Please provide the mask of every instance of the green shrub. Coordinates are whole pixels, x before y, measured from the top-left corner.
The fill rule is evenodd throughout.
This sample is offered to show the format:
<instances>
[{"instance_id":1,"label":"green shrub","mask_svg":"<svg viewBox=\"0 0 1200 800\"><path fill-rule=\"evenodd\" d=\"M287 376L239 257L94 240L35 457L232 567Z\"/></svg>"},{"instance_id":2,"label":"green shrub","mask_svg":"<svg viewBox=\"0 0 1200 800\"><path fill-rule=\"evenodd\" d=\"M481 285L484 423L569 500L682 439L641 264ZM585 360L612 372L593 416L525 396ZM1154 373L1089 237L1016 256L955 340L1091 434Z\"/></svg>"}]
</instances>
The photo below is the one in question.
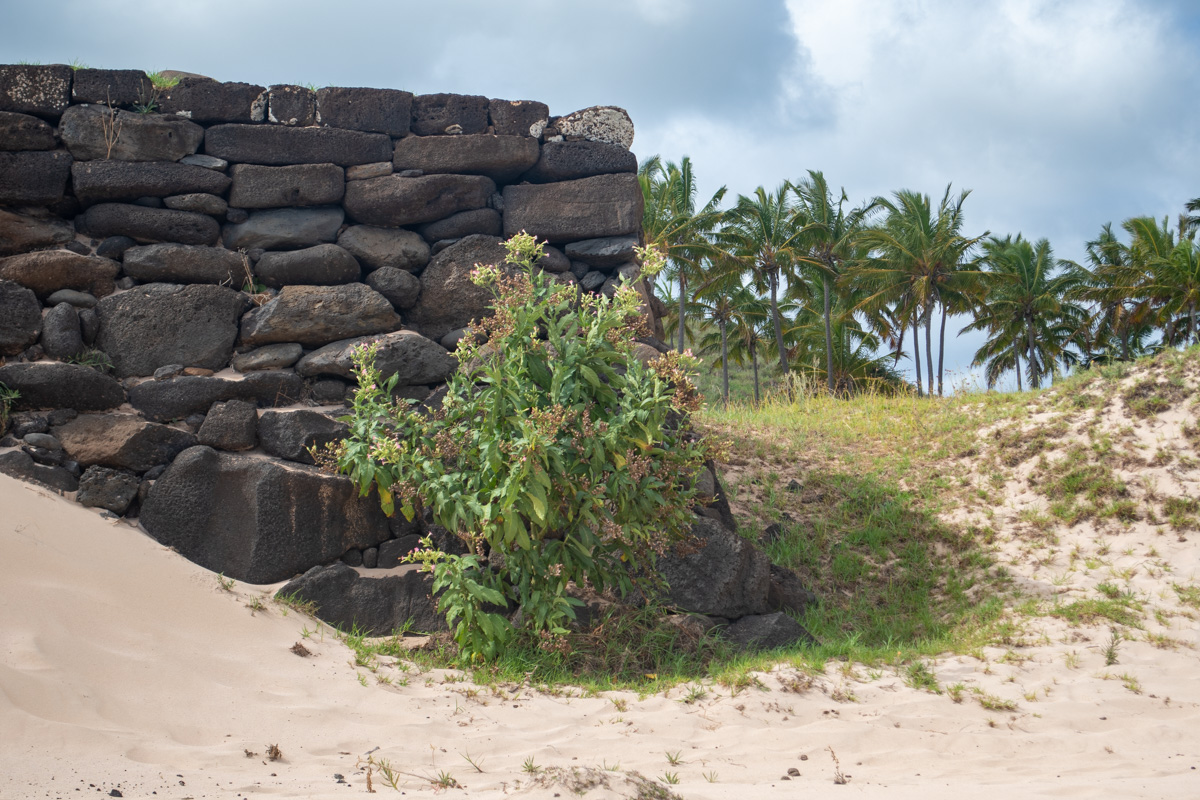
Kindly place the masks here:
<instances>
[{"instance_id":1,"label":"green shrub","mask_svg":"<svg viewBox=\"0 0 1200 800\"><path fill-rule=\"evenodd\" d=\"M523 625L549 643L562 634L580 602L567 594L569 583L625 593L632 588L634 576L651 576L654 558L688 532L695 491L693 478L707 456L707 444L696 436L686 420L700 400L685 371L685 357L669 353L645 365L632 354L633 338L643 321L635 288L623 285L612 300L580 292L531 267L543 250L532 236L521 234L506 242L509 261L503 267L478 265L471 279L494 293L494 315L473 325L458 347L459 369L449 380L444 401L426 412L392 397L396 377L384 380L374 364L374 347L359 348L354 359L359 386L349 418L350 436L326 455L366 493L377 489L384 511L412 518L428 506L436 522L465 540L472 554L458 558L424 549L413 556L434 573L440 611L445 614L464 657L488 661L502 652L514 629L495 607L512 603L522 610ZM662 260L643 252L648 269L659 269Z\"/></svg>"}]
</instances>

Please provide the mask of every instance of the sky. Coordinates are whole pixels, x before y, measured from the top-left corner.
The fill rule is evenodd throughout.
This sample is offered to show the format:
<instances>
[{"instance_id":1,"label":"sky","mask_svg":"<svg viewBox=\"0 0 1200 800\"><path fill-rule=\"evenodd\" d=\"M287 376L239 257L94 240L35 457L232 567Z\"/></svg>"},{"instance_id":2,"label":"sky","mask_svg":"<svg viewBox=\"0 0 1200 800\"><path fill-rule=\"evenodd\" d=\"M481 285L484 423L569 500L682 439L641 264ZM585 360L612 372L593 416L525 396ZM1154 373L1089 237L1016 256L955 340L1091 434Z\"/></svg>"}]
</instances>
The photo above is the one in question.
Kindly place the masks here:
<instances>
[{"instance_id":1,"label":"sky","mask_svg":"<svg viewBox=\"0 0 1200 800\"><path fill-rule=\"evenodd\" d=\"M820 169L834 187L844 187L853 202L910 188L940 198L947 185L973 191L964 206L968 233L1048 237L1058 257L1082 261L1085 244L1104 224L1143 214L1175 217L1200 190L1200 1L1180 0L610 0L584 3L561 0L340 0L0 0L0 62L84 63L96 67L182 70L235 81L398 88L418 93L449 92L546 101L555 115L598 104L626 107L636 124L635 154L693 160L703 201L723 185L731 199ZM959 381L971 381L970 359L982 340L978 333L954 337L959 320L950 320L946 369Z\"/></svg>"}]
</instances>

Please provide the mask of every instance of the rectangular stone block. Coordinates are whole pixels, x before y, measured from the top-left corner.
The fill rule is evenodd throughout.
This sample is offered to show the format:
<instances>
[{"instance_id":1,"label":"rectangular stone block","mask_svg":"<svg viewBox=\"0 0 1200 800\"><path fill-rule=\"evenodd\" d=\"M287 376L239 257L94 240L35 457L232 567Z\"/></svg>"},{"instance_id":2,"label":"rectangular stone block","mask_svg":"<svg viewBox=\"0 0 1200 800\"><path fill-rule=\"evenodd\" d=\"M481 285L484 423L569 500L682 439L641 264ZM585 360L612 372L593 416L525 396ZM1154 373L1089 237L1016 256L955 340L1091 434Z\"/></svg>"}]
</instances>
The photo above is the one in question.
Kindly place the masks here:
<instances>
[{"instance_id":1,"label":"rectangular stone block","mask_svg":"<svg viewBox=\"0 0 1200 800\"><path fill-rule=\"evenodd\" d=\"M409 133L412 116L413 94L404 91L389 89L327 87L317 91L317 105L318 121L321 125L351 130L381 133L396 137L404 137Z\"/></svg>"},{"instance_id":2,"label":"rectangular stone block","mask_svg":"<svg viewBox=\"0 0 1200 800\"><path fill-rule=\"evenodd\" d=\"M288 166L267 166L248 164L236 164L230 169L233 181L229 202L233 207L247 209L326 205L341 202L345 189L344 169L334 164L311 164Z\"/></svg>"},{"instance_id":3,"label":"rectangular stone block","mask_svg":"<svg viewBox=\"0 0 1200 800\"><path fill-rule=\"evenodd\" d=\"M417 135L470 134L485 133L488 125L488 113L490 101L486 97L439 93L440 94L418 95L413 99L411 132Z\"/></svg>"},{"instance_id":4,"label":"rectangular stone block","mask_svg":"<svg viewBox=\"0 0 1200 800\"><path fill-rule=\"evenodd\" d=\"M56 120L70 104L72 76L71 67L64 65L2 65L0 69L0 111L10 111L31 114Z\"/></svg>"},{"instance_id":5,"label":"rectangular stone block","mask_svg":"<svg viewBox=\"0 0 1200 800\"><path fill-rule=\"evenodd\" d=\"M92 103L128 107L148 104L154 99L155 91L150 79L140 70L80 69L74 72L72 87L72 103Z\"/></svg>"},{"instance_id":6,"label":"rectangular stone block","mask_svg":"<svg viewBox=\"0 0 1200 800\"><path fill-rule=\"evenodd\" d=\"M0 111L0 150L9 151L49 150L55 148L56 140L54 129L44 121L34 116L20 113Z\"/></svg>"},{"instance_id":7,"label":"rectangular stone block","mask_svg":"<svg viewBox=\"0 0 1200 800\"><path fill-rule=\"evenodd\" d=\"M603 175L556 183L511 185L503 188L505 237L524 231L554 244L637 233L642 223L644 200L635 174Z\"/></svg>"},{"instance_id":8,"label":"rectangular stone block","mask_svg":"<svg viewBox=\"0 0 1200 800\"><path fill-rule=\"evenodd\" d=\"M539 142L531 137L499 136L488 134L453 136L411 136L397 141L394 149L393 166L396 171L418 169L426 173L460 173L486 175L499 183L505 183L517 177L535 164L539 156Z\"/></svg>"},{"instance_id":9,"label":"rectangular stone block","mask_svg":"<svg viewBox=\"0 0 1200 800\"><path fill-rule=\"evenodd\" d=\"M164 113L181 116L201 124L224 123L253 123L265 121L267 97L264 87L250 84L232 82L224 83L206 78L183 78L177 85L163 91L159 99L160 110Z\"/></svg>"},{"instance_id":10,"label":"rectangular stone block","mask_svg":"<svg viewBox=\"0 0 1200 800\"><path fill-rule=\"evenodd\" d=\"M512 135L539 138L549 118L549 110L546 104L534 101L511 101L493 98L489 102L489 119L494 133L498 135Z\"/></svg>"},{"instance_id":11,"label":"rectangular stone block","mask_svg":"<svg viewBox=\"0 0 1200 800\"><path fill-rule=\"evenodd\" d=\"M108 201L135 200L141 197L165 197L191 193L222 194L229 188L230 178L222 173L192 165L168 162L84 161L72 165L72 183L76 197L85 205Z\"/></svg>"},{"instance_id":12,"label":"rectangular stone block","mask_svg":"<svg viewBox=\"0 0 1200 800\"><path fill-rule=\"evenodd\" d=\"M302 127L314 124L316 120L316 95L310 88L296 85L274 85L268 90L268 108L267 119L270 123Z\"/></svg>"},{"instance_id":13,"label":"rectangular stone block","mask_svg":"<svg viewBox=\"0 0 1200 800\"><path fill-rule=\"evenodd\" d=\"M329 128L298 128L269 125L246 125L230 124L213 126L205 132L204 153L232 162L275 166L330 163L342 166L371 163L392 160L392 139L387 135Z\"/></svg>"},{"instance_id":14,"label":"rectangular stone block","mask_svg":"<svg viewBox=\"0 0 1200 800\"><path fill-rule=\"evenodd\" d=\"M18 205L48 206L60 201L63 197L72 162L71 154L63 150L50 151L0 152L0 205Z\"/></svg>"}]
</instances>

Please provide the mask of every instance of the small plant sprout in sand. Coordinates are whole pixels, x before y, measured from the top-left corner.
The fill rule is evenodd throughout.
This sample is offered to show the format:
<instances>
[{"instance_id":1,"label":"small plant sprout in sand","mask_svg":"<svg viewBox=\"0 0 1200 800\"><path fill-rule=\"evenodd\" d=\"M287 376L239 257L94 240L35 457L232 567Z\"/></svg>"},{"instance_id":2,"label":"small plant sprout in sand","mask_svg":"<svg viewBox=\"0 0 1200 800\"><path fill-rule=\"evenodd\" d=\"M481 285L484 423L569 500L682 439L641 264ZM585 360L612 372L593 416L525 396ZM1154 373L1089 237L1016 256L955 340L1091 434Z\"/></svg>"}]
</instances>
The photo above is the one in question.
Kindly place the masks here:
<instances>
[{"instance_id":1,"label":"small plant sprout in sand","mask_svg":"<svg viewBox=\"0 0 1200 800\"><path fill-rule=\"evenodd\" d=\"M219 573L216 577L219 587L226 592L232 592L236 583L233 579L225 577L223 573Z\"/></svg>"},{"instance_id":2,"label":"small plant sprout in sand","mask_svg":"<svg viewBox=\"0 0 1200 800\"><path fill-rule=\"evenodd\" d=\"M542 769L535 762L533 756L529 756L524 760L522 767L523 771L528 774L533 775L537 774Z\"/></svg>"},{"instance_id":3,"label":"small plant sprout in sand","mask_svg":"<svg viewBox=\"0 0 1200 800\"><path fill-rule=\"evenodd\" d=\"M1106 666L1112 666L1118 664L1118 651L1123 638L1119 631L1113 626L1110 630L1110 635L1103 649L1103 653Z\"/></svg>"},{"instance_id":4,"label":"small plant sprout in sand","mask_svg":"<svg viewBox=\"0 0 1200 800\"><path fill-rule=\"evenodd\" d=\"M838 785L843 785L848 784L849 776L845 775L840 768L840 762L835 752L830 745L825 748L830 752L834 767L834 783Z\"/></svg>"}]
</instances>

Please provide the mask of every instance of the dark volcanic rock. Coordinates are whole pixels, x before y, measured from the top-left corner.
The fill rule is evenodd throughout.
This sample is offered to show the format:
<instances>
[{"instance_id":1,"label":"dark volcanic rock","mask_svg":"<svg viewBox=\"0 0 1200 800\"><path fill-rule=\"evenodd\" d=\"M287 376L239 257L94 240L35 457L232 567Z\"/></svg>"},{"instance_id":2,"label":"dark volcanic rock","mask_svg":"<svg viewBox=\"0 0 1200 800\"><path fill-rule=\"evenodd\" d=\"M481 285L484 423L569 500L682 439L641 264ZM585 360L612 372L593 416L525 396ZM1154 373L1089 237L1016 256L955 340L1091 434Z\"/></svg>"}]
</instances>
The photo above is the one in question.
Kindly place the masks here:
<instances>
[{"instance_id":1,"label":"dark volcanic rock","mask_svg":"<svg viewBox=\"0 0 1200 800\"><path fill-rule=\"evenodd\" d=\"M0 204L16 206L52 206L63 200L72 161L71 154L62 150L47 150L49 151L0 152Z\"/></svg>"},{"instance_id":2,"label":"dark volcanic rock","mask_svg":"<svg viewBox=\"0 0 1200 800\"><path fill-rule=\"evenodd\" d=\"M408 134L411 120L413 95L408 92L392 89L327 87L317 91L316 99L319 124L336 128L380 133L395 137L403 137Z\"/></svg>"},{"instance_id":3,"label":"dark volcanic rock","mask_svg":"<svg viewBox=\"0 0 1200 800\"><path fill-rule=\"evenodd\" d=\"M142 70L123 70L82 68L74 71L72 83L72 102L76 104L101 104L125 107L148 104L154 93L154 87L148 76Z\"/></svg>"},{"instance_id":4,"label":"dark volcanic rock","mask_svg":"<svg viewBox=\"0 0 1200 800\"><path fill-rule=\"evenodd\" d=\"M69 105L72 69L65 65L1 65L0 70L0 111L10 111L31 114L49 118L57 118Z\"/></svg>"},{"instance_id":5,"label":"dark volcanic rock","mask_svg":"<svg viewBox=\"0 0 1200 800\"><path fill-rule=\"evenodd\" d=\"M338 244L350 252L368 272L385 267L392 267L412 272L421 271L430 260L430 248L420 236L412 231L378 227L369 225L357 225L346 228L338 237Z\"/></svg>"},{"instance_id":6,"label":"dark volcanic rock","mask_svg":"<svg viewBox=\"0 0 1200 800\"><path fill-rule=\"evenodd\" d=\"M204 153L235 162L279 166L297 164L319 164L330 163L342 166L388 161L392 154L392 141L387 135L317 127L298 128L267 125L216 125L205 132Z\"/></svg>"},{"instance_id":7,"label":"dark volcanic rock","mask_svg":"<svg viewBox=\"0 0 1200 800\"><path fill-rule=\"evenodd\" d=\"M258 424L258 438L264 450L273 456L300 463L314 465L315 461L309 452L309 448L323 449L325 445L339 441L347 437L349 429L346 423L339 422L321 413L307 410L285 411L268 410L261 414Z\"/></svg>"},{"instance_id":8,"label":"dark volcanic rock","mask_svg":"<svg viewBox=\"0 0 1200 800\"><path fill-rule=\"evenodd\" d=\"M637 236L625 236L585 240L569 244L564 248L567 258L583 262L595 268L603 270L634 261L636 254L635 249L639 244Z\"/></svg>"},{"instance_id":9,"label":"dark volcanic rock","mask_svg":"<svg viewBox=\"0 0 1200 800\"><path fill-rule=\"evenodd\" d=\"M223 199L215 195L206 193L187 193L189 194L176 195L165 197L163 201L165 206L172 210L190 211L205 214L216 217L224 217L228 211L228 203Z\"/></svg>"},{"instance_id":10,"label":"dark volcanic rock","mask_svg":"<svg viewBox=\"0 0 1200 800\"><path fill-rule=\"evenodd\" d=\"M303 349L301 345L296 343L280 343L257 348L248 352L235 355L232 360L232 365L238 372L247 372L266 369L276 369L289 367L296 363L303 355Z\"/></svg>"},{"instance_id":11,"label":"dark volcanic rock","mask_svg":"<svg viewBox=\"0 0 1200 800\"><path fill-rule=\"evenodd\" d=\"M447 629L445 619L437 613L432 593L432 576L413 566L406 569L401 574L375 578L362 577L354 568L341 562L325 566L316 566L277 591L276 597L298 596L315 604L317 618L342 630L358 629L371 636L387 636L401 630L425 632L443 631Z\"/></svg>"},{"instance_id":12,"label":"dark volcanic rock","mask_svg":"<svg viewBox=\"0 0 1200 800\"><path fill-rule=\"evenodd\" d=\"M353 378L352 352L357 346L371 342L377 343L376 365L385 380L394 374L399 374L398 385L404 386L442 383L457 368L457 361L440 345L414 331L402 330L383 335L362 337L333 343L316 350L302 358L296 367L297 373L308 378L318 375L332 375L345 378Z\"/></svg>"},{"instance_id":13,"label":"dark volcanic rock","mask_svg":"<svg viewBox=\"0 0 1200 800\"><path fill-rule=\"evenodd\" d=\"M28 453L18 450L0 453L0 473L23 481L36 483L61 492L77 491L78 481L67 469L60 467L46 466L35 463L33 459Z\"/></svg>"},{"instance_id":14,"label":"dark volcanic rock","mask_svg":"<svg viewBox=\"0 0 1200 800\"><path fill-rule=\"evenodd\" d=\"M11 280L34 291L41 298L46 298L58 290L66 288L86 291L97 297L108 295L114 291L114 280L121 266L109 259L92 256L82 256L66 250L46 250L0 259L0 280Z\"/></svg>"},{"instance_id":15,"label":"dark volcanic rock","mask_svg":"<svg viewBox=\"0 0 1200 800\"><path fill-rule=\"evenodd\" d=\"M428 243L449 239L457 239L474 234L498 236L502 233L502 219L500 213L490 208L481 208L469 211L463 211L441 220L419 226L418 230Z\"/></svg>"},{"instance_id":16,"label":"dark volcanic rock","mask_svg":"<svg viewBox=\"0 0 1200 800\"><path fill-rule=\"evenodd\" d=\"M770 568L770 580L768 592L768 608L773 611L784 611L803 614L809 606L814 605L818 602L817 596L806 587L796 573L787 568L772 564Z\"/></svg>"},{"instance_id":17,"label":"dark volcanic rock","mask_svg":"<svg viewBox=\"0 0 1200 800\"><path fill-rule=\"evenodd\" d=\"M130 248L124 252L124 268L125 274L141 282L195 283L239 285L245 281L245 271L241 257L235 252L218 247L162 243Z\"/></svg>"},{"instance_id":18,"label":"dark volcanic rock","mask_svg":"<svg viewBox=\"0 0 1200 800\"><path fill-rule=\"evenodd\" d=\"M766 651L801 644L818 645L817 640L796 621L782 611L768 614L744 616L727 627L719 629L722 637L730 641L744 651Z\"/></svg>"},{"instance_id":19,"label":"dark volcanic rock","mask_svg":"<svg viewBox=\"0 0 1200 800\"><path fill-rule=\"evenodd\" d=\"M101 321L97 344L109 357L118 377L151 375L160 367L174 364L218 370L229 364L238 331L238 322L244 306L244 297L228 287L201 284L182 286L157 282L103 299L96 308Z\"/></svg>"},{"instance_id":20,"label":"dark volcanic rock","mask_svg":"<svg viewBox=\"0 0 1200 800\"><path fill-rule=\"evenodd\" d=\"M297 249L335 241L345 216L341 208L302 209L284 209L254 211L246 222L226 225L223 231L223 244L230 249L245 249L282 250Z\"/></svg>"},{"instance_id":21,"label":"dark volcanic rock","mask_svg":"<svg viewBox=\"0 0 1200 800\"><path fill-rule=\"evenodd\" d=\"M110 161L85 161L72 164L72 184L77 198L85 205L108 201L132 201L144 197L160 197L189 193L222 194L230 187L230 178L221 173L201 167L177 163Z\"/></svg>"},{"instance_id":22,"label":"dark volcanic rock","mask_svg":"<svg viewBox=\"0 0 1200 800\"><path fill-rule=\"evenodd\" d=\"M131 204L103 203L92 207L76 220L77 227L83 232L98 238L116 235L128 236L140 242L176 242L184 244L209 245L216 243L220 233L220 225L209 216L190 212L151 208Z\"/></svg>"},{"instance_id":23,"label":"dark volcanic rock","mask_svg":"<svg viewBox=\"0 0 1200 800\"><path fill-rule=\"evenodd\" d=\"M316 94L309 88L296 85L274 85L268 91L267 120L272 123L293 126L308 126L316 123Z\"/></svg>"},{"instance_id":24,"label":"dark volcanic rock","mask_svg":"<svg viewBox=\"0 0 1200 800\"><path fill-rule=\"evenodd\" d=\"M83 466L99 465L130 470L141 473L168 463L181 451L196 444L196 437L186 431L146 421L135 415L126 413L82 415L56 428L54 432L68 455Z\"/></svg>"},{"instance_id":25,"label":"dark volcanic rock","mask_svg":"<svg viewBox=\"0 0 1200 800\"><path fill-rule=\"evenodd\" d=\"M226 453L200 446L183 451L152 486L141 511L141 523L158 541L204 567L240 581L259 584L284 580L311 567L338 558L349 549L375 546L391 536L377 496L359 497L354 483L346 477L327 475L314 468Z\"/></svg>"},{"instance_id":26,"label":"dark volcanic rock","mask_svg":"<svg viewBox=\"0 0 1200 800\"><path fill-rule=\"evenodd\" d=\"M339 203L343 197L345 186L344 170L334 163L285 166L266 166L251 164L235 164L231 169L233 183L228 203L236 208L250 209L292 206L313 206Z\"/></svg>"},{"instance_id":27,"label":"dark volcanic rock","mask_svg":"<svg viewBox=\"0 0 1200 800\"><path fill-rule=\"evenodd\" d=\"M696 551L685 555L669 552L658 558L657 569L670 586L665 598L667 603L690 612L729 618L734 618L766 612L769 575L769 559L750 543L716 522L704 517L697 517L692 528Z\"/></svg>"},{"instance_id":28,"label":"dark volcanic rock","mask_svg":"<svg viewBox=\"0 0 1200 800\"><path fill-rule=\"evenodd\" d=\"M255 273L266 286L277 288L294 284L317 285L335 285L358 282L361 277L361 269L357 260L346 250L335 244L323 244L312 247L293 251L264 253L255 266Z\"/></svg>"},{"instance_id":29,"label":"dark volcanic rock","mask_svg":"<svg viewBox=\"0 0 1200 800\"><path fill-rule=\"evenodd\" d=\"M79 480L76 499L82 506L101 508L123 515L139 492L140 481L137 476L125 471L99 466L92 466L85 470Z\"/></svg>"},{"instance_id":30,"label":"dark volcanic rock","mask_svg":"<svg viewBox=\"0 0 1200 800\"><path fill-rule=\"evenodd\" d=\"M96 248L95 255L106 258L117 259L121 259L125 251L137 244L132 238L125 236L112 236L104 239Z\"/></svg>"},{"instance_id":31,"label":"dark volcanic rock","mask_svg":"<svg viewBox=\"0 0 1200 800\"><path fill-rule=\"evenodd\" d=\"M182 78L178 84L163 91L158 102L163 113L178 115L202 124L263 122L266 109L266 97L264 87L244 83L220 82L205 78Z\"/></svg>"},{"instance_id":32,"label":"dark volcanic rock","mask_svg":"<svg viewBox=\"0 0 1200 800\"><path fill-rule=\"evenodd\" d=\"M489 119L495 134L539 138L549 118L549 110L546 104L535 101L511 101L493 98L489 102Z\"/></svg>"},{"instance_id":33,"label":"dark volcanic rock","mask_svg":"<svg viewBox=\"0 0 1200 800\"><path fill-rule=\"evenodd\" d=\"M389 302L381 295L363 284L354 283L331 287L305 286L287 286L271 301L250 311L243 317L241 325L242 344L255 346L281 342L297 342L308 347L317 347L342 339L392 331L399 327L400 319Z\"/></svg>"},{"instance_id":34,"label":"dark volcanic rock","mask_svg":"<svg viewBox=\"0 0 1200 800\"><path fill-rule=\"evenodd\" d=\"M480 134L485 132L488 124L489 99L485 97L438 93L413 97L411 132L419 136L450 134Z\"/></svg>"},{"instance_id":35,"label":"dark volcanic rock","mask_svg":"<svg viewBox=\"0 0 1200 800\"><path fill-rule=\"evenodd\" d=\"M0 356L17 355L37 341L42 328L42 307L33 291L9 280L0 280Z\"/></svg>"},{"instance_id":36,"label":"dark volcanic rock","mask_svg":"<svg viewBox=\"0 0 1200 800\"><path fill-rule=\"evenodd\" d=\"M38 151L55 149L56 141L54 130L50 125L34 116L12 112L0 111L0 150L9 151Z\"/></svg>"},{"instance_id":37,"label":"dark volcanic rock","mask_svg":"<svg viewBox=\"0 0 1200 800\"><path fill-rule=\"evenodd\" d=\"M547 142L542 145L539 161L527 172L521 176L522 180L538 183L557 182L604 174L633 173L637 172L637 160L635 155L626 148L608 143L583 141L567 142Z\"/></svg>"},{"instance_id":38,"label":"dark volcanic rock","mask_svg":"<svg viewBox=\"0 0 1200 800\"><path fill-rule=\"evenodd\" d=\"M15 410L69 408L81 411L98 411L117 407L125 401L125 391L115 379L86 366L52 362L10 364L0 367L0 383L20 393L13 405Z\"/></svg>"},{"instance_id":39,"label":"dark volcanic rock","mask_svg":"<svg viewBox=\"0 0 1200 800\"><path fill-rule=\"evenodd\" d=\"M0 257L24 253L41 248L65 244L74 240L74 231L72 225L55 217L30 216L25 214L19 214L0 209Z\"/></svg>"},{"instance_id":40,"label":"dark volcanic rock","mask_svg":"<svg viewBox=\"0 0 1200 800\"><path fill-rule=\"evenodd\" d=\"M636 175L604 175L550 184L511 185L504 188L504 236L510 236L523 231L554 243L633 234L637 232L642 222L644 201Z\"/></svg>"},{"instance_id":41,"label":"dark volcanic rock","mask_svg":"<svg viewBox=\"0 0 1200 800\"><path fill-rule=\"evenodd\" d=\"M247 374L240 380L230 380L216 377L182 376L167 380L148 381L133 387L129 395L130 404L148 419L160 422L185 418L189 415L206 413L214 402L241 399L253 402L260 407L285 406L300 402L304 392L304 380L293 372L268 371Z\"/></svg>"},{"instance_id":42,"label":"dark volcanic rock","mask_svg":"<svg viewBox=\"0 0 1200 800\"><path fill-rule=\"evenodd\" d=\"M120 110L112 111L99 105L80 105L69 108L63 115L59 131L64 144L77 160L158 161L173 162L195 152L206 135L202 127L183 118L159 114L141 114Z\"/></svg>"},{"instance_id":43,"label":"dark volcanic rock","mask_svg":"<svg viewBox=\"0 0 1200 800\"><path fill-rule=\"evenodd\" d=\"M382 267L367 275L365 279L366 284L381 294L398 310L407 310L417 303L420 295L421 285L419 279L407 271L393 267Z\"/></svg>"},{"instance_id":44,"label":"dark volcanic rock","mask_svg":"<svg viewBox=\"0 0 1200 800\"><path fill-rule=\"evenodd\" d=\"M476 235L466 237L436 255L421 275L421 292L419 301L406 315L406 321L424 335L436 341L452 330L465 327L473 320L488 316L494 299L486 287L477 286L471 282L470 275L476 265L498 265L506 262L507 254L499 237Z\"/></svg>"},{"instance_id":45,"label":"dark volcanic rock","mask_svg":"<svg viewBox=\"0 0 1200 800\"><path fill-rule=\"evenodd\" d=\"M419 169L428 174L443 173L460 173L486 175L501 184L510 181L537 163L540 145L536 139L525 136L497 136L490 133L458 136L412 136L396 141L393 160L395 170Z\"/></svg>"},{"instance_id":46,"label":"dark volcanic rock","mask_svg":"<svg viewBox=\"0 0 1200 800\"><path fill-rule=\"evenodd\" d=\"M208 412L197 434L197 440L199 444L227 451L241 451L251 449L257 445L258 412L254 403L241 400L230 400L225 402L214 403Z\"/></svg>"},{"instance_id":47,"label":"dark volcanic rock","mask_svg":"<svg viewBox=\"0 0 1200 800\"><path fill-rule=\"evenodd\" d=\"M94 308L98 301L94 296L88 293L69 289L62 289L53 293L47 300L47 306L54 306L60 303L67 303L79 309Z\"/></svg>"},{"instance_id":48,"label":"dark volcanic rock","mask_svg":"<svg viewBox=\"0 0 1200 800\"><path fill-rule=\"evenodd\" d=\"M386 227L396 227L435 221L461 211L484 208L496 189L495 182L484 176L452 175L434 175L418 177L403 177L394 175L347 183L344 204L347 214L357 222Z\"/></svg>"},{"instance_id":49,"label":"dark volcanic rock","mask_svg":"<svg viewBox=\"0 0 1200 800\"><path fill-rule=\"evenodd\" d=\"M60 360L66 360L80 353L84 348L78 312L70 303L62 302L53 306L44 318L41 344L47 356Z\"/></svg>"}]
</instances>

